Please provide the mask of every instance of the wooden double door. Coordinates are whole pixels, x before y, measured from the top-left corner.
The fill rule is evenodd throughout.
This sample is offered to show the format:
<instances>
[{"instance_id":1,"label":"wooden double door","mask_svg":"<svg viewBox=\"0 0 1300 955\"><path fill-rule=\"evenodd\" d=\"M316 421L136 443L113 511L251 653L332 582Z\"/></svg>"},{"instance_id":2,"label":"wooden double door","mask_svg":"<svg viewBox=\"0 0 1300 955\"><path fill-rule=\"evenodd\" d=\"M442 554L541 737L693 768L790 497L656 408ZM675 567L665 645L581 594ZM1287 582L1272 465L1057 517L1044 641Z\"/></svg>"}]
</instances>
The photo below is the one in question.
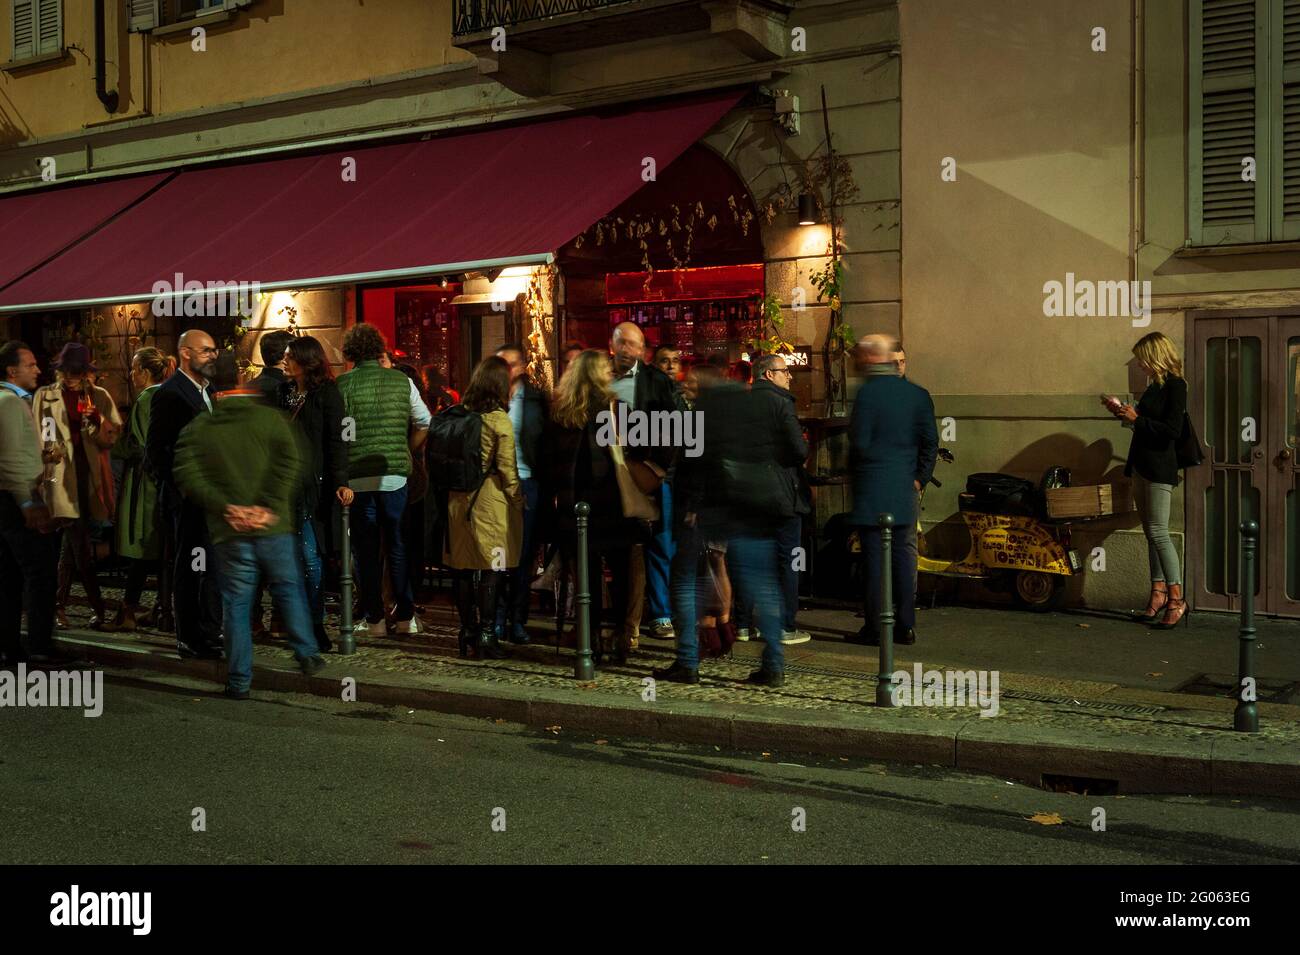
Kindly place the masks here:
<instances>
[{"instance_id":1,"label":"wooden double door","mask_svg":"<svg viewBox=\"0 0 1300 955\"><path fill-rule=\"evenodd\" d=\"M1193 313L1188 359L1189 413L1208 455L1204 464L1186 471L1187 541L1187 584L1196 608L1237 610L1240 598L1240 523L1250 518L1258 522L1261 531L1256 566L1256 610L1261 613L1300 617L1300 462L1297 458L1300 433L1300 310Z\"/></svg>"}]
</instances>

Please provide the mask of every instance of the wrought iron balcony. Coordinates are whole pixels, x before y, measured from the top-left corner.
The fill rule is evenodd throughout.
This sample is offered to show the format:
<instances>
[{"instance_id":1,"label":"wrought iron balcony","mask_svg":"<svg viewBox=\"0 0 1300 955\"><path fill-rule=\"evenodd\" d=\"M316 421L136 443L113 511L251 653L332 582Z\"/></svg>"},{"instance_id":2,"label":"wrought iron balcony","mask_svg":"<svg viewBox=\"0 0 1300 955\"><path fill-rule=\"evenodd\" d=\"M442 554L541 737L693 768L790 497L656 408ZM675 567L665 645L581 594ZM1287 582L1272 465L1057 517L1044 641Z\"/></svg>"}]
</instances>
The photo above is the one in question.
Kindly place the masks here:
<instances>
[{"instance_id":1,"label":"wrought iron balcony","mask_svg":"<svg viewBox=\"0 0 1300 955\"><path fill-rule=\"evenodd\" d=\"M585 12L635 2L637 0L456 0L452 28L453 36L459 37L487 31L500 26L510 26L552 17Z\"/></svg>"}]
</instances>

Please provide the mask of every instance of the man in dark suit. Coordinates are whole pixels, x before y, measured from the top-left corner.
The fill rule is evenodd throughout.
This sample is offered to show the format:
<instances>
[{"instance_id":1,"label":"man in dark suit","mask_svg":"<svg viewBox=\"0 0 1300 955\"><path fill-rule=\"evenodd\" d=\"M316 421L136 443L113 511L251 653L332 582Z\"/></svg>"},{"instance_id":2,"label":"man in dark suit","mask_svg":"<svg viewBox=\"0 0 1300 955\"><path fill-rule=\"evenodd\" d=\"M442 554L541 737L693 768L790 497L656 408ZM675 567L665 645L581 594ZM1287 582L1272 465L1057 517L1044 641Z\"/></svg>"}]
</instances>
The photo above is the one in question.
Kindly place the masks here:
<instances>
[{"instance_id":1,"label":"man in dark suit","mask_svg":"<svg viewBox=\"0 0 1300 955\"><path fill-rule=\"evenodd\" d=\"M164 526L171 528L175 565L173 607L178 649L182 657L219 659L222 652L221 598L217 579L216 554L210 542L204 511L183 499L173 477L174 448L183 429L198 416L211 413L212 405L208 385L218 351L210 334L194 329L184 332L178 340L179 369L155 392L145 451L146 464L158 483Z\"/></svg>"},{"instance_id":2,"label":"man in dark suit","mask_svg":"<svg viewBox=\"0 0 1300 955\"><path fill-rule=\"evenodd\" d=\"M679 449L668 447L627 447L627 460L643 462L661 481L657 496L662 518L652 527L652 537L633 547L629 573L628 605L626 641L634 647L644 606L649 603L651 632L660 639L674 639L669 588L670 569L674 548L672 534L672 491L670 474ZM633 410L650 413L677 409L675 382L655 365L644 362L645 336L635 323L625 322L615 327L611 335L610 350L614 366L614 378L610 389Z\"/></svg>"},{"instance_id":3,"label":"man in dark suit","mask_svg":"<svg viewBox=\"0 0 1300 955\"><path fill-rule=\"evenodd\" d=\"M879 514L890 513L894 520L892 553L893 593L897 606L893 637L897 644L914 644L915 604L917 493L931 478L937 454L938 438L932 399L927 391L899 375L897 355L901 348L891 336L869 335L858 342L858 365L865 378L856 395L850 425L850 452L853 501L852 522L858 526L866 591L864 626L853 642L876 645L879 639L877 623L882 607L882 571Z\"/></svg>"}]
</instances>

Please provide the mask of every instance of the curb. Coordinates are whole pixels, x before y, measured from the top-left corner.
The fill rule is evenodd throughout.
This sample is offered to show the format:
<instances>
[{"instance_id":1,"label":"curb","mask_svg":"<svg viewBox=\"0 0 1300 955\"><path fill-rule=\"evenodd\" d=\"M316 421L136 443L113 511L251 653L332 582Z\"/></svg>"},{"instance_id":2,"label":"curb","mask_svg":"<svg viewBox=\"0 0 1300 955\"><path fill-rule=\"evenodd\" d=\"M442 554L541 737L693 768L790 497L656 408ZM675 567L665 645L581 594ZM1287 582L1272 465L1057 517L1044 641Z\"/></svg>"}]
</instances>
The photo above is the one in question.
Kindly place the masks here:
<instances>
[{"instance_id":1,"label":"curb","mask_svg":"<svg viewBox=\"0 0 1300 955\"><path fill-rule=\"evenodd\" d=\"M650 706L591 699L576 682L573 690L495 685L486 688L477 681L401 677L355 668L358 698L368 703L503 720L541 729L558 725L569 731L749 750L794 752L915 764L996 775L1040 788L1048 775L1095 781L1120 793L1165 793L1300 798L1300 753L1294 747L1245 734L1196 740L1105 738L1043 726L1023 727L978 718L928 726L896 727L867 726L846 716L746 705L744 713L719 713L717 703L665 702ZM224 684L226 666L220 661L185 660L156 648L105 646L88 637L62 634L55 639L95 663L141 668L213 681L214 690ZM341 663L330 657L332 675L307 677L295 670L254 662L255 691L296 692L338 699Z\"/></svg>"}]
</instances>

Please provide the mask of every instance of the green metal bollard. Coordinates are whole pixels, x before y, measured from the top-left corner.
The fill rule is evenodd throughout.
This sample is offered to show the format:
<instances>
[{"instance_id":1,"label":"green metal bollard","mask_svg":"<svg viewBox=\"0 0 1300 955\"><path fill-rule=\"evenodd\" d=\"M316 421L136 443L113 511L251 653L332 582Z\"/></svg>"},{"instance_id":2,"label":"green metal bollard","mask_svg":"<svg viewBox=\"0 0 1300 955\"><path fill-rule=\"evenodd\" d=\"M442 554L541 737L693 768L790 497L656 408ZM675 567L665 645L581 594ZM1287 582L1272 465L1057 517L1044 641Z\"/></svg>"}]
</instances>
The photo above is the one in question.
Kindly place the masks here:
<instances>
[{"instance_id":1,"label":"green metal bollard","mask_svg":"<svg viewBox=\"0 0 1300 955\"><path fill-rule=\"evenodd\" d=\"M349 520L350 507L345 504L342 508L342 525L340 542L341 556L340 583L340 630L339 653L345 655L353 654L356 650L356 644L352 618L353 584L351 573L350 522Z\"/></svg>"},{"instance_id":2,"label":"green metal bollard","mask_svg":"<svg viewBox=\"0 0 1300 955\"><path fill-rule=\"evenodd\" d=\"M892 532L894 521L892 514L883 512L878 518L881 533L882 587L882 602L879 623L879 665L880 669L876 694L876 705L884 707L896 707L893 677L893 633L895 617L893 608L892 555ZM872 586L872 582L867 580L867 586Z\"/></svg>"},{"instance_id":3,"label":"green metal bollard","mask_svg":"<svg viewBox=\"0 0 1300 955\"><path fill-rule=\"evenodd\" d=\"M1245 700L1247 680L1254 689L1255 683L1254 653L1256 631L1254 623L1255 566L1259 526L1257 522L1248 520L1240 524L1241 542L1240 585L1241 601L1239 641L1239 664L1238 701L1234 711L1234 730L1244 732L1259 732L1257 703L1255 699ZM1251 694L1257 698L1257 690Z\"/></svg>"},{"instance_id":4,"label":"green metal bollard","mask_svg":"<svg viewBox=\"0 0 1300 955\"><path fill-rule=\"evenodd\" d=\"M587 681L594 679L594 670L589 613L591 598L588 575L589 576L587 541L590 506L585 502L578 502L575 506L577 533L577 544L575 609L577 620L577 643L575 663L575 679Z\"/></svg>"}]
</instances>

